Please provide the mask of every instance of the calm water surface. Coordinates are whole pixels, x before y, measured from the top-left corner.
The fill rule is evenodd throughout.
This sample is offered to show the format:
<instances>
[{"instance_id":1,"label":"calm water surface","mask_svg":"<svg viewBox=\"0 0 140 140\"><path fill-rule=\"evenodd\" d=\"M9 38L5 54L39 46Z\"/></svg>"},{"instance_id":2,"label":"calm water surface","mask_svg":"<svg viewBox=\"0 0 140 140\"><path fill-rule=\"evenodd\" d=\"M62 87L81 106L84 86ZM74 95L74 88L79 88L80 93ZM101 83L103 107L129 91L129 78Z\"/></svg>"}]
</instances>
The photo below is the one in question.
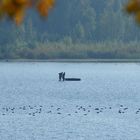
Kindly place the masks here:
<instances>
[{"instance_id":1,"label":"calm water surface","mask_svg":"<svg viewBox=\"0 0 140 140\"><path fill-rule=\"evenodd\" d=\"M140 65L133 63L129 64L111 63L0 63L0 140L74 140L139 140L140 136L139 129L140 131L140 107L139 103L140 97ZM58 82L58 73L63 71L66 72L66 77L77 77L83 80L79 82Z\"/></svg>"},{"instance_id":2,"label":"calm water surface","mask_svg":"<svg viewBox=\"0 0 140 140\"><path fill-rule=\"evenodd\" d=\"M119 101L126 102L124 101L137 102L140 100L140 65L133 63L91 63L38 63L0 63L0 104L13 104L36 103L40 103L38 102L44 103L48 100L64 100L69 102L72 101L78 101L104 102L117 102ZM75 77L80 78L83 80L79 82L58 82L58 73L62 71L66 72L66 77Z\"/></svg>"}]
</instances>

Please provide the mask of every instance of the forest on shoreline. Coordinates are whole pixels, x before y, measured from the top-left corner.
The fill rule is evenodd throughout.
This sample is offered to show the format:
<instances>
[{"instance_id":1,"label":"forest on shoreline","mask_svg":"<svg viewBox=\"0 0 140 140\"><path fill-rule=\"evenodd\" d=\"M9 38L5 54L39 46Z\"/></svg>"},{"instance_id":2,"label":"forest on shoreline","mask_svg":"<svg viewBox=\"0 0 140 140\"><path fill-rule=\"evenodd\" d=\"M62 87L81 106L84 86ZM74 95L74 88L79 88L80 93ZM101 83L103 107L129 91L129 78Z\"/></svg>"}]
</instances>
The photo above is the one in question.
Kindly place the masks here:
<instances>
[{"instance_id":1,"label":"forest on shoreline","mask_svg":"<svg viewBox=\"0 0 140 140\"><path fill-rule=\"evenodd\" d=\"M71 0L69 3L69 0L56 0L55 6L50 13L48 18L46 21L39 19L39 16L33 11L28 11L28 15L22 25L17 28L13 23L4 20L0 22L0 59L140 59L140 28L136 24L133 18L127 16L127 15L124 11L124 5L128 0L113 0L109 1L101 0L85 0L87 1L79 0Z\"/></svg>"},{"instance_id":2,"label":"forest on shoreline","mask_svg":"<svg viewBox=\"0 0 140 140\"><path fill-rule=\"evenodd\" d=\"M133 42L126 44L125 44L121 42L109 42L85 44L81 43L77 44L73 44L70 42L55 42L51 43L43 44L39 43L35 43L37 44L37 46L33 48L29 48L24 46L20 47L20 45L17 47L5 46L4 49L5 49L9 52L3 51L0 55L0 59L140 59L140 47L138 42Z\"/></svg>"}]
</instances>

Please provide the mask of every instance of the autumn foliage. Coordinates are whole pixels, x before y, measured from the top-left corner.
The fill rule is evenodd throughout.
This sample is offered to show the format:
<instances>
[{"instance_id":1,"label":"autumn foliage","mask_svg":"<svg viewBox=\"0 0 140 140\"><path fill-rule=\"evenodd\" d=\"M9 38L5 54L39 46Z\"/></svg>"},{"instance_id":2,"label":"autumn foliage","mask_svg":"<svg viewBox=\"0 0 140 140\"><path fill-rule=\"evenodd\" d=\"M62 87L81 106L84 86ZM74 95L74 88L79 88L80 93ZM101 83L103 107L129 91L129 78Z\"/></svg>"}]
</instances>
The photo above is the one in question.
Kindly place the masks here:
<instances>
[{"instance_id":1,"label":"autumn foliage","mask_svg":"<svg viewBox=\"0 0 140 140\"><path fill-rule=\"evenodd\" d=\"M34 9L38 10L39 14L44 17L48 15L49 10L53 7L54 3L54 0L0 0L0 17L2 18L6 16L10 18L15 21L15 22L18 26L23 20L27 9L32 8L36 8Z\"/></svg>"},{"instance_id":2,"label":"autumn foliage","mask_svg":"<svg viewBox=\"0 0 140 140\"><path fill-rule=\"evenodd\" d=\"M140 23L140 0L130 0L126 7L127 12L134 15L136 19L136 21Z\"/></svg>"},{"instance_id":3,"label":"autumn foliage","mask_svg":"<svg viewBox=\"0 0 140 140\"><path fill-rule=\"evenodd\" d=\"M10 18L15 21L16 24L18 25L23 21L25 14L27 10L27 9L34 8L39 12L40 16L45 17L47 16L50 9L54 6L54 1L56 0L0 0L0 18L6 17L6 16ZM131 14L131 12L135 16L137 21L140 23L140 0L129 0L129 1L126 7L127 12Z\"/></svg>"}]
</instances>

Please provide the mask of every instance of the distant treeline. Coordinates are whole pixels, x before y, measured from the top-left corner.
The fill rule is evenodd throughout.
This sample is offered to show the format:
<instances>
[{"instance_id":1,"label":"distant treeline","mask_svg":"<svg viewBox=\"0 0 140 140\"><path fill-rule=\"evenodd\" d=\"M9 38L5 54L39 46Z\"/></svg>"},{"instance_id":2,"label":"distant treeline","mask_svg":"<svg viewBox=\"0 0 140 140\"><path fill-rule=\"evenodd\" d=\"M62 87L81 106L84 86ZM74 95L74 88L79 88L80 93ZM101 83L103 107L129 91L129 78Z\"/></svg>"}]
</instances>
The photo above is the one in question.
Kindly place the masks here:
<instances>
[{"instance_id":1,"label":"distant treeline","mask_svg":"<svg viewBox=\"0 0 140 140\"><path fill-rule=\"evenodd\" d=\"M46 59L64 59L62 58L69 59L85 59L89 58L98 59L140 59L140 42L132 42L128 44L120 42L112 42L94 43L90 43L84 44L80 43L78 44L74 44L70 42L57 42L53 43L49 43L45 44L39 43L34 44L34 46L30 48L26 46L26 44L15 46L9 45L1 47L0 48L0 59Z\"/></svg>"},{"instance_id":2,"label":"distant treeline","mask_svg":"<svg viewBox=\"0 0 140 140\"><path fill-rule=\"evenodd\" d=\"M137 26L132 18L127 16L124 11L124 6L127 0L56 0L55 8L51 11L47 20L42 20L38 17L36 13L32 11L28 11L26 18L23 23L20 27L16 27L13 23L9 22L1 21L0 24L0 59L11 58L25 58L38 59L61 58L140 58L140 27Z\"/></svg>"}]
</instances>

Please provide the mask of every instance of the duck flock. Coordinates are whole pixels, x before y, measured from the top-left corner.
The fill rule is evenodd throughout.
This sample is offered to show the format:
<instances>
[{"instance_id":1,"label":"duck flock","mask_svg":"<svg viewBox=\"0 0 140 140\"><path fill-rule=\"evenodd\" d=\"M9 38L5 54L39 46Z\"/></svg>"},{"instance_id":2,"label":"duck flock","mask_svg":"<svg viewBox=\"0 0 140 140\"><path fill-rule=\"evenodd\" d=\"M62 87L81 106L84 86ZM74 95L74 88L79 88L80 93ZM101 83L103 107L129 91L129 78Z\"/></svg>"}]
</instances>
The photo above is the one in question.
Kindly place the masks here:
<instances>
[{"instance_id":1,"label":"duck flock","mask_svg":"<svg viewBox=\"0 0 140 140\"><path fill-rule=\"evenodd\" d=\"M116 108L110 106L96 107L91 105L85 106L80 105L76 105L72 107L68 107L64 105L60 107L57 105L51 105L47 106L39 105L28 105L24 106L18 106L14 107L6 106L0 108L0 114L1 116L12 115L19 114L33 116L44 114L61 115L65 115L69 116L81 114L80 115L86 116L94 113L95 114L103 114L110 111L113 113L113 112L117 114L124 114L128 113L131 109L123 105L120 105ZM140 108L136 108L131 111L131 113L136 114L140 114Z\"/></svg>"}]
</instances>

